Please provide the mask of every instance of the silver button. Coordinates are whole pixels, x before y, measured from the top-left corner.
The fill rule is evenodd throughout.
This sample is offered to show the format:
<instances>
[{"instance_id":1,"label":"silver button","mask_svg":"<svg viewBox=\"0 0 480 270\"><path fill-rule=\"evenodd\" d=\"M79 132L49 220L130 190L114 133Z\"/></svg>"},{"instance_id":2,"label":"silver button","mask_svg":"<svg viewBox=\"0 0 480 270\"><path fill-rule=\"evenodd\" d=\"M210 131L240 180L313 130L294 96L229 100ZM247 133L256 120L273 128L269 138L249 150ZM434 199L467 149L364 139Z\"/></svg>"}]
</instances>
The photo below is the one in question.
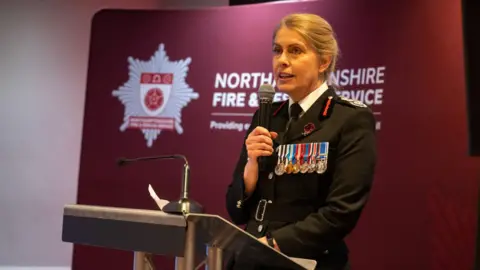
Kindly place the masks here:
<instances>
[{"instance_id":1,"label":"silver button","mask_svg":"<svg viewBox=\"0 0 480 270\"><path fill-rule=\"evenodd\" d=\"M329 254L329 250L326 250L322 253L326 254Z\"/></svg>"},{"instance_id":2,"label":"silver button","mask_svg":"<svg viewBox=\"0 0 480 270\"><path fill-rule=\"evenodd\" d=\"M242 202L243 201L239 200L238 199L236 207L239 208L243 207L242 206Z\"/></svg>"},{"instance_id":3,"label":"silver button","mask_svg":"<svg viewBox=\"0 0 480 270\"><path fill-rule=\"evenodd\" d=\"M272 179L273 177L273 172L272 172L268 175L268 179Z\"/></svg>"},{"instance_id":4,"label":"silver button","mask_svg":"<svg viewBox=\"0 0 480 270\"><path fill-rule=\"evenodd\" d=\"M263 226L261 223L258 227L258 232L261 232L263 228Z\"/></svg>"}]
</instances>

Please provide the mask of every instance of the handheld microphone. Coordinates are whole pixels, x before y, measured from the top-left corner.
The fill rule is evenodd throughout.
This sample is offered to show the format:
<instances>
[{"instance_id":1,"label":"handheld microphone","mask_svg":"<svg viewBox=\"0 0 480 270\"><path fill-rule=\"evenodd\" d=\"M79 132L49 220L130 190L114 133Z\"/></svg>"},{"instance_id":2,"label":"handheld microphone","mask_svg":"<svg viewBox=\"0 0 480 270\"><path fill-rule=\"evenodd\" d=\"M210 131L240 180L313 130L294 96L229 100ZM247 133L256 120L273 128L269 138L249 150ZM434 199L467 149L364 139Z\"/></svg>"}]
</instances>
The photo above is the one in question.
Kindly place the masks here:
<instances>
[{"instance_id":1,"label":"handheld microphone","mask_svg":"<svg viewBox=\"0 0 480 270\"><path fill-rule=\"evenodd\" d=\"M268 84L264 84L260 86L258 91L259 107L259 125L270 131L270 127L271 109L273 100L275 93L274 87ZM264 170L266 167L267 157L263 156L259 158L259 164L261 169Z\"/></svg>"},{"instance_id":2,"label":"handheld microphone","mask_svg":"<svg viewBox=\"0 0 480 270\"><path fill-rule=\"evenodd\" d=\"M167 213L178 214L199 213L203 213L203 207L197 202L193 200L188 198L189 188L189 177L190 169L187 158L183 155L160 155L158 156L152 156L133 158L121 158L117 160L117 165L121 167L138 161L162 160L163 159L182 159L184 162L183 174L182 179L181 195L179 199L175 201L170 202L164 206L162 210Z\"/></svg>"}]
</instances>

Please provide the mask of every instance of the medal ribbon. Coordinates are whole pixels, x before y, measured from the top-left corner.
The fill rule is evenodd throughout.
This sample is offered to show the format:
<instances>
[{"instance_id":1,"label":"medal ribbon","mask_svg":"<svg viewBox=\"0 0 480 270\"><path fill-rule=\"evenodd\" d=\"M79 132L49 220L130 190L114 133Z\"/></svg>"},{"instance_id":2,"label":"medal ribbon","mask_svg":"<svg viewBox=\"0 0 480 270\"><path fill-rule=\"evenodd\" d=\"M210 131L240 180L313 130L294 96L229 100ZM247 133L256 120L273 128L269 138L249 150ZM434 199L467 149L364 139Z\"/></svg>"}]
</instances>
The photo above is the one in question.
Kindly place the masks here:
<instances>
[{"instance_id":1,"label":"medal ribbon","mask_svg":"<svg viewBox=\"0 0 480 270\"><path fill-rule=\"evenodd\" d=\"M319 158L326 158L327 148L328 143L327 142L324 142L320 143L320 153Z\"/></svg>"},{"instance_id":2,"label":"medal ribbon","mask_svg":"<svg viewBox=\"0 0 480 270\"><path fill-rule=\"evenodd\" d=\"M313 150L312 154L310 158L311 158L311 162L313 165L316 161L318 150L318 145L317 143L313 143Z\"/></svg>"},{"instance_id":3,"label":"medal ribbon","mask_svg":"<svg viewBox=\"0 0 480 270\"><path fill-rule=\"evenodd\" d=\"M296 144L294 144L294 164L298 163L299 159L299 155L300 145Z\"/></svg>"},{"instance_id":4,"label":"medal ribbon","mask_svg":"<svg viewBox=\"0 0 480 270\"><path fill-rule=\"evenodd\" d=\"M323 143L317 143L317 145L318 149L316 159L319 160L320 160L322 155L323 149L322 150L323 146Z\"/></svg>"},{"instance_id":5,"label":"medal ribbon","mask_svg":"<svg viewBox=\"0 0 480 270\"><path fill-rule=\"evenodd\" d=\"M290 162L290 151L291 153L290 147L291 149L290 144L286 144L288 145L285 145L286 151L287 151L285 155L285 166L289 164L288 163Z\"/></svg>"},{"instance_id":6,"label":"medal ribbon","mask_svg":"<svg viewBox=\"0 0 480 270\"><path fill-rule=\"evenodd\" d=\"M282 145L279 145L277 149L277 153L278 157L277 158L277 165L280 164L282 155Z\"/></svg>"},{"instance_id":7,"label":"medal ribbon","mask_svg":"<svg viewBox=\"0 0 480 270\"><path fill-rule=\"evenodd\" d=\"M314 149L316 149L316 147L314 143L311 143L310 146L311 148L309 157L310 161L310 164L314 164L315 162L315 153L318 152Z\"/></svg>"},{"instance_id":8,"label":"medal ribbon","mask_svg":"<svg viewBox=\"0 0 480 270\"><path fill-rule=\"evenodd\" d=\"M304 164L303 163L303 158L305 151L305 144L300 144L299 147L300 149L298 154L297 161L299 164L300 165Z\"/></svg>"},{"instance_id":9,"label":"medal ribbon","mask_svg":"<svg viewBox=\"0 0 480 270\"><path fill-rule=\"evenodd\" d=\"M285 160L285 165L287 165L290 161L289 154L290 156L291 150L290 145L285 145L286 149Z\"/></svg>"},{"instance_id":10,"label":"medal ribbon","mask_svg":"<svg viewBox=\"0 0 480 270\"><path fill-rule=\"evenodd\" d=\"M308 161L308 157L310 152L309 152L311 149L310 144L304 144L304 149L305 151L303 153L303 159L304 163L307 163Z\"/></svg>"},{"instance_id":11,"label":"medal ribbon","mask_svg":"<svg viewBox=\"0 0 480 270\"><path fill-rule=\"evenodd\" d=\"M295 152L295 146L296 146L295 144L291 144L290 147L290 156L289 154L290 161L292 164L292 165L294 164Z\"/></svg>"}]
</instances>

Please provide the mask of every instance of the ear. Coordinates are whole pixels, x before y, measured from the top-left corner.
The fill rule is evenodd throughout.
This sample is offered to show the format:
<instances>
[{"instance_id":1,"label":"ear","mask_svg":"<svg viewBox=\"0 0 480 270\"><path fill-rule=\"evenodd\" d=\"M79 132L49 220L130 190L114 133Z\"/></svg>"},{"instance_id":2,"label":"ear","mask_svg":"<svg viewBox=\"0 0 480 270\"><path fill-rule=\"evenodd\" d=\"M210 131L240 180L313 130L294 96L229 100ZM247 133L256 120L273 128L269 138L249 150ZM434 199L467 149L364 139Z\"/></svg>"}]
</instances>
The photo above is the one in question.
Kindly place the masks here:
<instances>
[{"instance_id":1,"label":"ear","mask_svg":"<svg viewBox=\"0 0 480 270\"><path fill-rule=\"evenodd\" d=\"M330 66L332 59L332 57L328 55L320 57L320 63L319 70L318 70L320 74L324 73L325 70Z\"/></svg>"}]
</instances>

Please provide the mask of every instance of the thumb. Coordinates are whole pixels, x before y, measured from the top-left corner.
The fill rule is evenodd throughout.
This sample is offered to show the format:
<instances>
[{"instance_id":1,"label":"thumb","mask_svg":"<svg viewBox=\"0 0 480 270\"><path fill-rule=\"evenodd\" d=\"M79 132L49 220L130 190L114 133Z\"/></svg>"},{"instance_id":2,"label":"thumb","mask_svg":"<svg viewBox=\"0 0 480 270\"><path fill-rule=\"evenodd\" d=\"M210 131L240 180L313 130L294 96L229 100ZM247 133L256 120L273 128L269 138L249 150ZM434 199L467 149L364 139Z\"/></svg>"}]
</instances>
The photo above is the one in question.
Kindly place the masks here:
<instances>
[{"instance_id":1,"label":"thumb","mask_svg":"<svg viewBox=\"0 0 480 270\"><path fill-rule=\"evenodd\" d=\"M273 139L277 138L278 134L277 132L270 132L272 139Z\"/></svg>"}]
</instances>

